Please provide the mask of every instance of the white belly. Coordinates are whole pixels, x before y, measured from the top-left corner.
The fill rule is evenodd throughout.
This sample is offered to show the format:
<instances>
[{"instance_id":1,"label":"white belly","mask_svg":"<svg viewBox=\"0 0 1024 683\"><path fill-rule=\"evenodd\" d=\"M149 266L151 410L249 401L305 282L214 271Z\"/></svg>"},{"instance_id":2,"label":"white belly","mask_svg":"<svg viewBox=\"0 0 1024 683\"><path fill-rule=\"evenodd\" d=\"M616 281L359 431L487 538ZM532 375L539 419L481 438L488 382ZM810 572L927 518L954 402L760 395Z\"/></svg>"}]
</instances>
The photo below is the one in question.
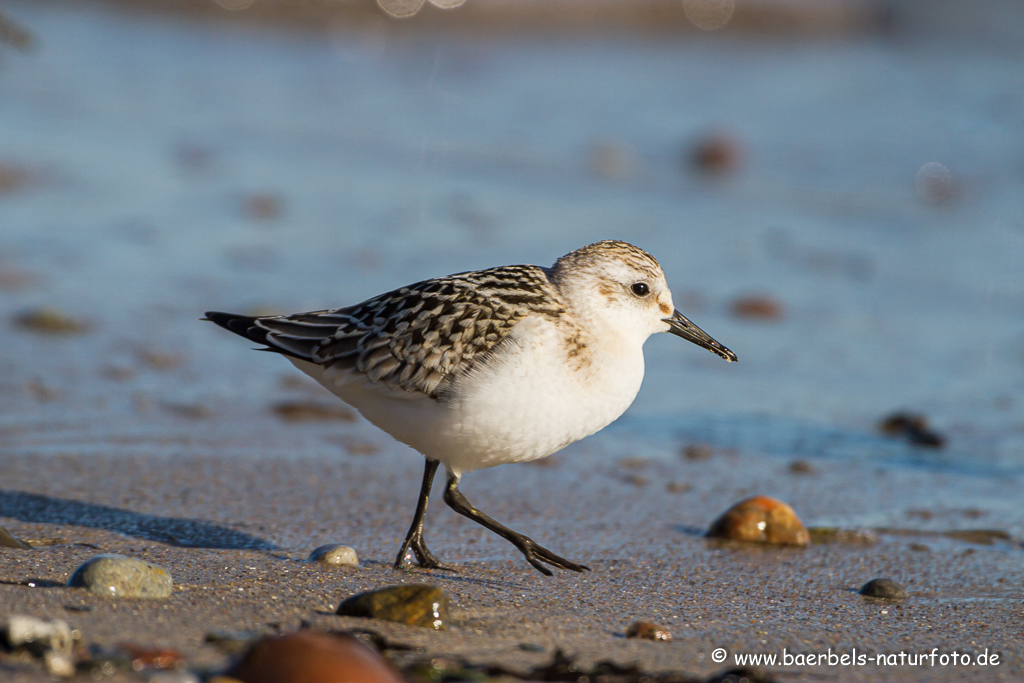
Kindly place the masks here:
<instances>
[{"instance_id":1,"label":"white belly","mask_svg":"<svg viewBox=\"0 0 1024 683\"><path fill-rule=\"evenodd\" d=\"M441 402L421 394L391 390L349 371L324 368L298 360L294 364L362 413L369 421L427 457L439 461L455 474L512 462L521 462L542 458L610 424L628 408L638 392L644 373L642 347L625 356L598 355L574 366L554 325L545 319L527 319L518 324L511 335L516 346L507 348L492 362L468 375L453 388L451 399Z\"/></svg>"}]
</instances>

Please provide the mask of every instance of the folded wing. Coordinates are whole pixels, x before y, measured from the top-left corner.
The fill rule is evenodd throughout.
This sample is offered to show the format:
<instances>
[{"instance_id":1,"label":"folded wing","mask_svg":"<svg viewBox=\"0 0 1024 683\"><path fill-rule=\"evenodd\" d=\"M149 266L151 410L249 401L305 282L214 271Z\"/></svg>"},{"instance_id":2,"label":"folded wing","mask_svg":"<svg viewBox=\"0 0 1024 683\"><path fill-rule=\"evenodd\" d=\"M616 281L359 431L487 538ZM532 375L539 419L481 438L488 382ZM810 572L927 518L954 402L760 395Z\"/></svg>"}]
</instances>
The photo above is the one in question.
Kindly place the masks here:
<instances>
[{"instance_id":1,"label":"folded wing","mask_svg":"<svg viewBox=\"0 0 1024 683\"><path fill-rule=\"evenodd\" d=\"M206 319L279 353L327 367L339 365L395 389L424 393L436 399L456 376L494 357L514 325L528 315L561 316L565 309L542 268L532 266L508 266L424 281L377 296L354 306L282 316L255 317L208 311Z\"/></svg>"}]
</instances>

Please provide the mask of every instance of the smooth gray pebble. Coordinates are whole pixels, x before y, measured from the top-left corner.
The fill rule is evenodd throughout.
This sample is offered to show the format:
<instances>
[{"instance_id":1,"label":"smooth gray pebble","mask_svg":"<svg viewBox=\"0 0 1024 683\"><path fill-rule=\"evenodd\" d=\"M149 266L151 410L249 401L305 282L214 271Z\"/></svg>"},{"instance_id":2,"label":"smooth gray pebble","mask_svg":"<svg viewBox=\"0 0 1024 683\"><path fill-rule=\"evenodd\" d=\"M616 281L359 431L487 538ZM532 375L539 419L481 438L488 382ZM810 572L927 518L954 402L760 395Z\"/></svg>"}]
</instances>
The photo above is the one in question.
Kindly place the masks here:
<instances>
[{"instance_id":1,"label":"smooth gray pebble","mask_svg":"<svg viewBox=\"0 0 1024 683\"><path fill-rule=\"evenodd\" d=\"M92 558L77 568L68 582L68 587L82 587L97 595L126 598L167 598L173 593L173 581L171 575L162 567L140 560L116 554L103 554Z\"/></svg>"},{"instance_id":2,"label":"smooth gray pebble","mask_svg":"<svg viewBox=\"0 0 1024 683\"><path fill-rule=\"evenodd\" d=\"M355 550L348 546L337 544L326 544L314 549L308 558L310 562L314 562L325 565L334 566L358 566L358 557Z\"/></svg>"},{"instance_id":3,"label":"smooth gray pebble","mask_svg":"<svg viewBox=\"0 0 1024 683\"><path fill-rule=\"evenodd\" d=\"M903 599L907 597L907 591L899 584L887 578L876 578L864 584L859 591L860 594L869 597L889 599Z\"/></svg>"}]
</instances>

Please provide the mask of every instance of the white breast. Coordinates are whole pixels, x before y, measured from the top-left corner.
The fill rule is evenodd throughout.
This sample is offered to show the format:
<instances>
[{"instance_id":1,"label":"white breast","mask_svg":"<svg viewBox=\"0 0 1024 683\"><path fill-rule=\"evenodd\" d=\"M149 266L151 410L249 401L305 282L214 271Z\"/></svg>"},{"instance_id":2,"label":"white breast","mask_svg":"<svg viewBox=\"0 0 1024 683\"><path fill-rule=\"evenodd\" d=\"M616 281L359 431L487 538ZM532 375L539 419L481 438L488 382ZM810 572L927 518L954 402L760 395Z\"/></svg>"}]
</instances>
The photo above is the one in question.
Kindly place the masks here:
<instances>
[{"instance_id":1,"label":"white breast","mask_svg":"<svg viewBox=\"0 0 1024 683\"><path fill-rule=\"evenodd\" d=\"M493 361L478 367L455 383L449 400L441 402L420 394L390 390L351 371L323 368L299 360L294 364L358 410L372 423L426 456L444 463L450 471L460 473L511 462L521 462L542 458L610 424L628 408L638 392L644 373L642 346L592 343L580 350L580 354L570 359L563 335L552 320L533 316L518 323Z\"/></svg>"}]
</instances>

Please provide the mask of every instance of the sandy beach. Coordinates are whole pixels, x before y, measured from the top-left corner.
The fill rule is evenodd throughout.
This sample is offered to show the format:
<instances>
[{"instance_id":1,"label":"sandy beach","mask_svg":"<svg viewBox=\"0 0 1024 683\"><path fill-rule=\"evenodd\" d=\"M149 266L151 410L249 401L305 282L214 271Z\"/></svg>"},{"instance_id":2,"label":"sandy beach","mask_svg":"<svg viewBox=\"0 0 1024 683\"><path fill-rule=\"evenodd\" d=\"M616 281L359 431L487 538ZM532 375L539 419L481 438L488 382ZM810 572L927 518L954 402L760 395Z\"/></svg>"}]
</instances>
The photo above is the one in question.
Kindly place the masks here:
<instances>
[{"instance_id":1,"label":"sandy beach","mask_svg":"<svg viewBox=\"0 0 1024 683\"><path fill-rule=\"evenodd\" d=\"M605 660L651 672L677 672L700 678L734 667L710 661L715 647L732 653L921 652L999 652L999 666L762 667L777 681L822 676L837 680L1012 680L1020 676L1018 542L997 539L969 542L935 533L878 533L876 543L830 543L799 549L742 546L701 538L701 530L728 500L706 482L725 470L743 470L747 487L790 489L808 523L864 515L865 509L835 504L829 488L862 476L880 480L880 488L933 486L926 476L893 483L871 469L835 465L821 469L810 485L757 457L719 456L723 462L622 464L583 453L565 456L554 468L522 466L513 480L499 469L476 476L466 490L495 515L594 570L584 575L541 576L500 540L446 510L431 509L427 535L440 557L459 564L459 574L422 570L396 571L389 566L403 533L415 491L417 462L384 446L378 455L322 458L182 456L94 457L86 467L78 457L4 458L4 508L17 514L3 522L37 549L0 554L4 613L66 619L88 642L112 650L120 643L174 648L198 671L226 668L231 657L206 637L223 632L247 637L293 631L305 625L330 631L371 629L396 644L414 647L405 657L445 655L525 673L550 661L559 648L586 667ZM403 583L430 583L447 589L454 603L451 630L444 632L333 615L340 601L356 592ZM175 579L175 594L168 600L114 600L63 587L75 567L100 551L127 554L167 567ZM361 568L332 568L304 562L313 546L330 542L348 543L360 553ZM891 576L907 585L911 597L897 604L863 598L856 589L875 576ZM668 626L675 639L668 643L625 639L626 628L639 618ZM8 664L3 671L12 681L48 680L41 670ZM672 494L659 481L693 480L694 490ZM240 432L231 446L258 449L260 441ZM638 472L652 483L623 480Z\"/></svg>"},{"instance_id":2,"label":"sandy beach","mask_svg":"<svg viewBox=\"0 0 1024 683\"><path fill-rule=\"evenodd\" d=\"M412 682L414 663L446 656L481 671L533 678L561 652L585 675L602 661L659 680L708 680L750 655L989 653L988 664L755 665L766 680L904 681L1019 680L1024 676L1024 518L1019 503L1024 477L1024 259L1024 104L1018 48L1011 41L878 27L825 38L736 35L509 35L380 30L380 23L327 31L132 11L113 4L11 2L3 11L34 35L30 52L0 46L0 524L32 549L0 548L0 623L14 614L63 620L79 632L83 663L112 656L123 643L181 653L177 671L113 671L102 680L203 680L226 669L248 641L309 627L334 632L372 631ZM609 236L638 243L661 259L680 310L741 357L733 366L664 334L648 342L646 383L633 407L613 426L537 464L504 466L466 476L463 490L482 510L593 571L542 577L508 543L446 509L435 488L425 527L430 548L459 572L390 568L413 513L422 458L378 431L284 362L199 319L204 311L289 312L349 304L420 278L507 263L548 263L569 250ZM705 530L732 504L756 494L782 499L816 532L806 549L707 540ZM454 609L445 632L333 614L342 600L363 590L425 582L447 590ZM65 586L77 566L103 552L157 563L175 580L170 599L110 599ZM945 447L929 449L878 433L879 421L898 409L927 415ZM39 659L0 651L0 681L52 681ZM355 548L360 568L329 567L305 561L314 548L330 542ZM895 603L864 598L857 589L878 576L898 581L909 596ZM671 643L624 637L637 619L670 629ZM84 663L74 681L94 678Z\"/></svg>"}]
</instances>

